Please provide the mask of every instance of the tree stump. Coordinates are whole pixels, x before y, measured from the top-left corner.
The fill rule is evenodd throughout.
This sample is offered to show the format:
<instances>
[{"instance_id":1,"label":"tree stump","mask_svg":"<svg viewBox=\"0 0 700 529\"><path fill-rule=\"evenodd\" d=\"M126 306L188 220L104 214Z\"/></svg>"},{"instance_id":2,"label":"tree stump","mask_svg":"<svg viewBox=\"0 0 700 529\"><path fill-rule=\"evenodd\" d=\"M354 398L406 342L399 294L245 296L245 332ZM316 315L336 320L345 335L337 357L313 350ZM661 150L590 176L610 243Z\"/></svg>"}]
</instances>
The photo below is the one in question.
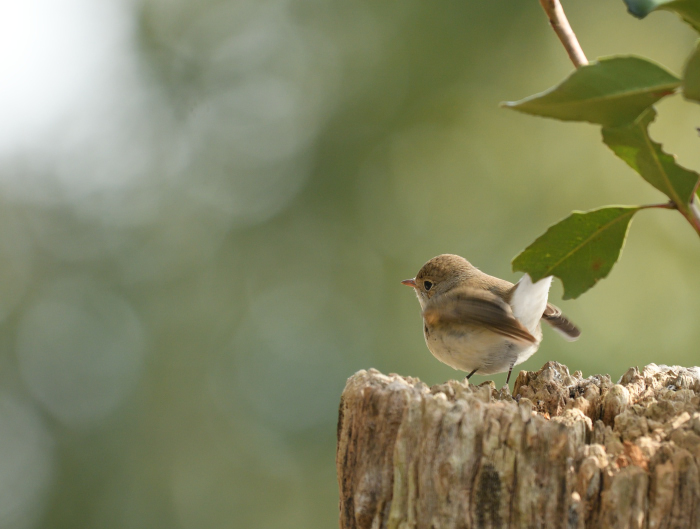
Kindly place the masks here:
<instances>
[{"instance_id":1,"label":"tree stump","mask_svg":"<svg viewBox=\"0 0 700 529\"><path fill-rule=\"evenodd\" d=\"M430 388L415 378L381 374L377 370L359 371L349 379L341 397L338 429L337 466L340 491L340 527L344 529L475 528L700 528L700 486L698 466L700 455L700 369L649 365L641 371L631 367L616 385L606 374L583 379L579 371L571 375L566 366L550 361L539 372L520 372L511 395L506 387L498 391L491 382L475 386L453 380Z\"/></svg>"}]
</instances>

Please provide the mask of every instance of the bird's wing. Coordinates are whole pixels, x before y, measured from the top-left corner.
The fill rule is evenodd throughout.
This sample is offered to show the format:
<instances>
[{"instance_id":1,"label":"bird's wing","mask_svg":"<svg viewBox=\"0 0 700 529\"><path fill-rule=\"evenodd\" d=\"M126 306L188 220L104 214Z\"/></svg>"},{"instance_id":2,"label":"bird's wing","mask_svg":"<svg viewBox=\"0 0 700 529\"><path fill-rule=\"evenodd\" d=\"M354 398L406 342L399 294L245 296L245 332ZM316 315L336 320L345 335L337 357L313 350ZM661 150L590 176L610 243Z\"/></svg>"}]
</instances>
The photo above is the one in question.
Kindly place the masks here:
<instances>
[{"instance_id":1,"label":"bird's wing","mask_svg":"<svg viewBox=\"0 0 700 529\"><path fill-rule=\"evenodd\" d=\"M509 305L499 297L492 293L481 289L461 288L430 299L422 314L427 324L434 327L440 327L450 325L460 325L485 327L491 331L502 335L514 341L528 343L537 343L537 339L515 318Z\"/></svg>"},{"instance_id":2,"label":"bird's wing","mask_svg":"<svg viewBox=\"0 0 700 529\"><path fill-rule=\"evenodd\" d=\"M573 341L579 338L581 332L567 317L563 315L561 310L554 305L548 303L542 316L542 319L548 323L568 341Z\"/></svg>"}]
</instances>

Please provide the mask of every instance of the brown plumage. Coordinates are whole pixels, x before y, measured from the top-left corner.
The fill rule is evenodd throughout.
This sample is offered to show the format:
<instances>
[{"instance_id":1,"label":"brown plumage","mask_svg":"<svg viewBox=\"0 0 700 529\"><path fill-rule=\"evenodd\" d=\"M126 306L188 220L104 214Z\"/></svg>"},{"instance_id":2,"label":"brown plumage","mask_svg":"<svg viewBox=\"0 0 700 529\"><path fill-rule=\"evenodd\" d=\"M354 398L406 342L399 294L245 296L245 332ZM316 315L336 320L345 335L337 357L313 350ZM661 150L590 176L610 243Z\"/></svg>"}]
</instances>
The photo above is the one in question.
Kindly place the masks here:
<instances>
[{"instance_id":1,"label":"brown plumage","mask_svg":"<svg viewBox=\"0 0 700 529\"><path fill-rule=\"evenodd\" d=\"M428 261L413 279L402 281L415 289L422 309L425 339L429 349L439 360L455 368L470 372L467 378L476 371L486 374L508 371L510 376L513 366L523 362L536 351L542 338L540 323L542 318L568 339L575 339L581 334L577 327L566 318L556 306L547 303L547 294L552 277L546 278L533 284L529 276L525 275L517 285L483 273L459 255L443 254Z\"/></svg>"},{"instance_id":2,"label":"brown plumage","mask_svg":"<svg viewBox=\"0 0 700 529\"><path fill-rule=\"evenodd\" d=\"M448 296L442 296L424 310L423 317L428 325L438 328L454 325L471 323L483 326L493 332L500 334L516 341L528 343L536 343L537 339L514 317L511 307L502 299L489 291L457 286Z\"/></svg>"}]
</instances>

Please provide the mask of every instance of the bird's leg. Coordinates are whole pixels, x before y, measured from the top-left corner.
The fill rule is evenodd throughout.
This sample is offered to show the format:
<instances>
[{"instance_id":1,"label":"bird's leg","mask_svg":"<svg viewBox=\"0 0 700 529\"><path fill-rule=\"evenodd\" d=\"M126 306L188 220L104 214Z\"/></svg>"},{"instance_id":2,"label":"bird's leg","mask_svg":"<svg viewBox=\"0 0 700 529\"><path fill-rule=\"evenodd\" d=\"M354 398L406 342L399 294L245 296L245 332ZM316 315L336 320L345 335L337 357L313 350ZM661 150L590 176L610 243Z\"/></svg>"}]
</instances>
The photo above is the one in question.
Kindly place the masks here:
<instances>
[{"instance_id":1,"label":"bird's leg","mask_svg":"<svg viewBox=\"0 0 700 529\"><path fill-rule=\"evenodd\" d=\"M474 375L478 369L478 368L470 372L465 378L466 381L468 381L472 375Z\"/></svg>"},{"instance_id":2,"label":"bird's leg","mask_svg":"<svg viewBox=\"0 0 700 529\"><path fill-rule=\"evenodd\" d=\"M512 364L509 369L506 381L506 384L509 384L510 377L514 366L514 364Z\"/></svg>"}]
</instances>

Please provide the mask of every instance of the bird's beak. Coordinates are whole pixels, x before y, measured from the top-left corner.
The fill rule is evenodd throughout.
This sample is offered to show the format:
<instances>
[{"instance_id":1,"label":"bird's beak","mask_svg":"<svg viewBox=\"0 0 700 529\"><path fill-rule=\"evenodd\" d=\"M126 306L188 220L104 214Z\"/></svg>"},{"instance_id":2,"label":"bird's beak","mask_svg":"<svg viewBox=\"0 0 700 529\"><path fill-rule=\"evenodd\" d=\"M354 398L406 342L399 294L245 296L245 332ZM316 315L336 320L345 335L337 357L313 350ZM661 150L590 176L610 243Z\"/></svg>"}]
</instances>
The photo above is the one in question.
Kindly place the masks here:
<instances>
[{"instance_id":1,"label":"bird's beak","mask_svg":"<svg viewBox=\"0 0 700 529\"><path fill-rule=\"evenodd\" d=\"M415 278L411 278L413 279L408 279L401 281L402 284L408 286L415 288L417 287L417 286L415 282Z\"/></svg>"}]
</instances>

